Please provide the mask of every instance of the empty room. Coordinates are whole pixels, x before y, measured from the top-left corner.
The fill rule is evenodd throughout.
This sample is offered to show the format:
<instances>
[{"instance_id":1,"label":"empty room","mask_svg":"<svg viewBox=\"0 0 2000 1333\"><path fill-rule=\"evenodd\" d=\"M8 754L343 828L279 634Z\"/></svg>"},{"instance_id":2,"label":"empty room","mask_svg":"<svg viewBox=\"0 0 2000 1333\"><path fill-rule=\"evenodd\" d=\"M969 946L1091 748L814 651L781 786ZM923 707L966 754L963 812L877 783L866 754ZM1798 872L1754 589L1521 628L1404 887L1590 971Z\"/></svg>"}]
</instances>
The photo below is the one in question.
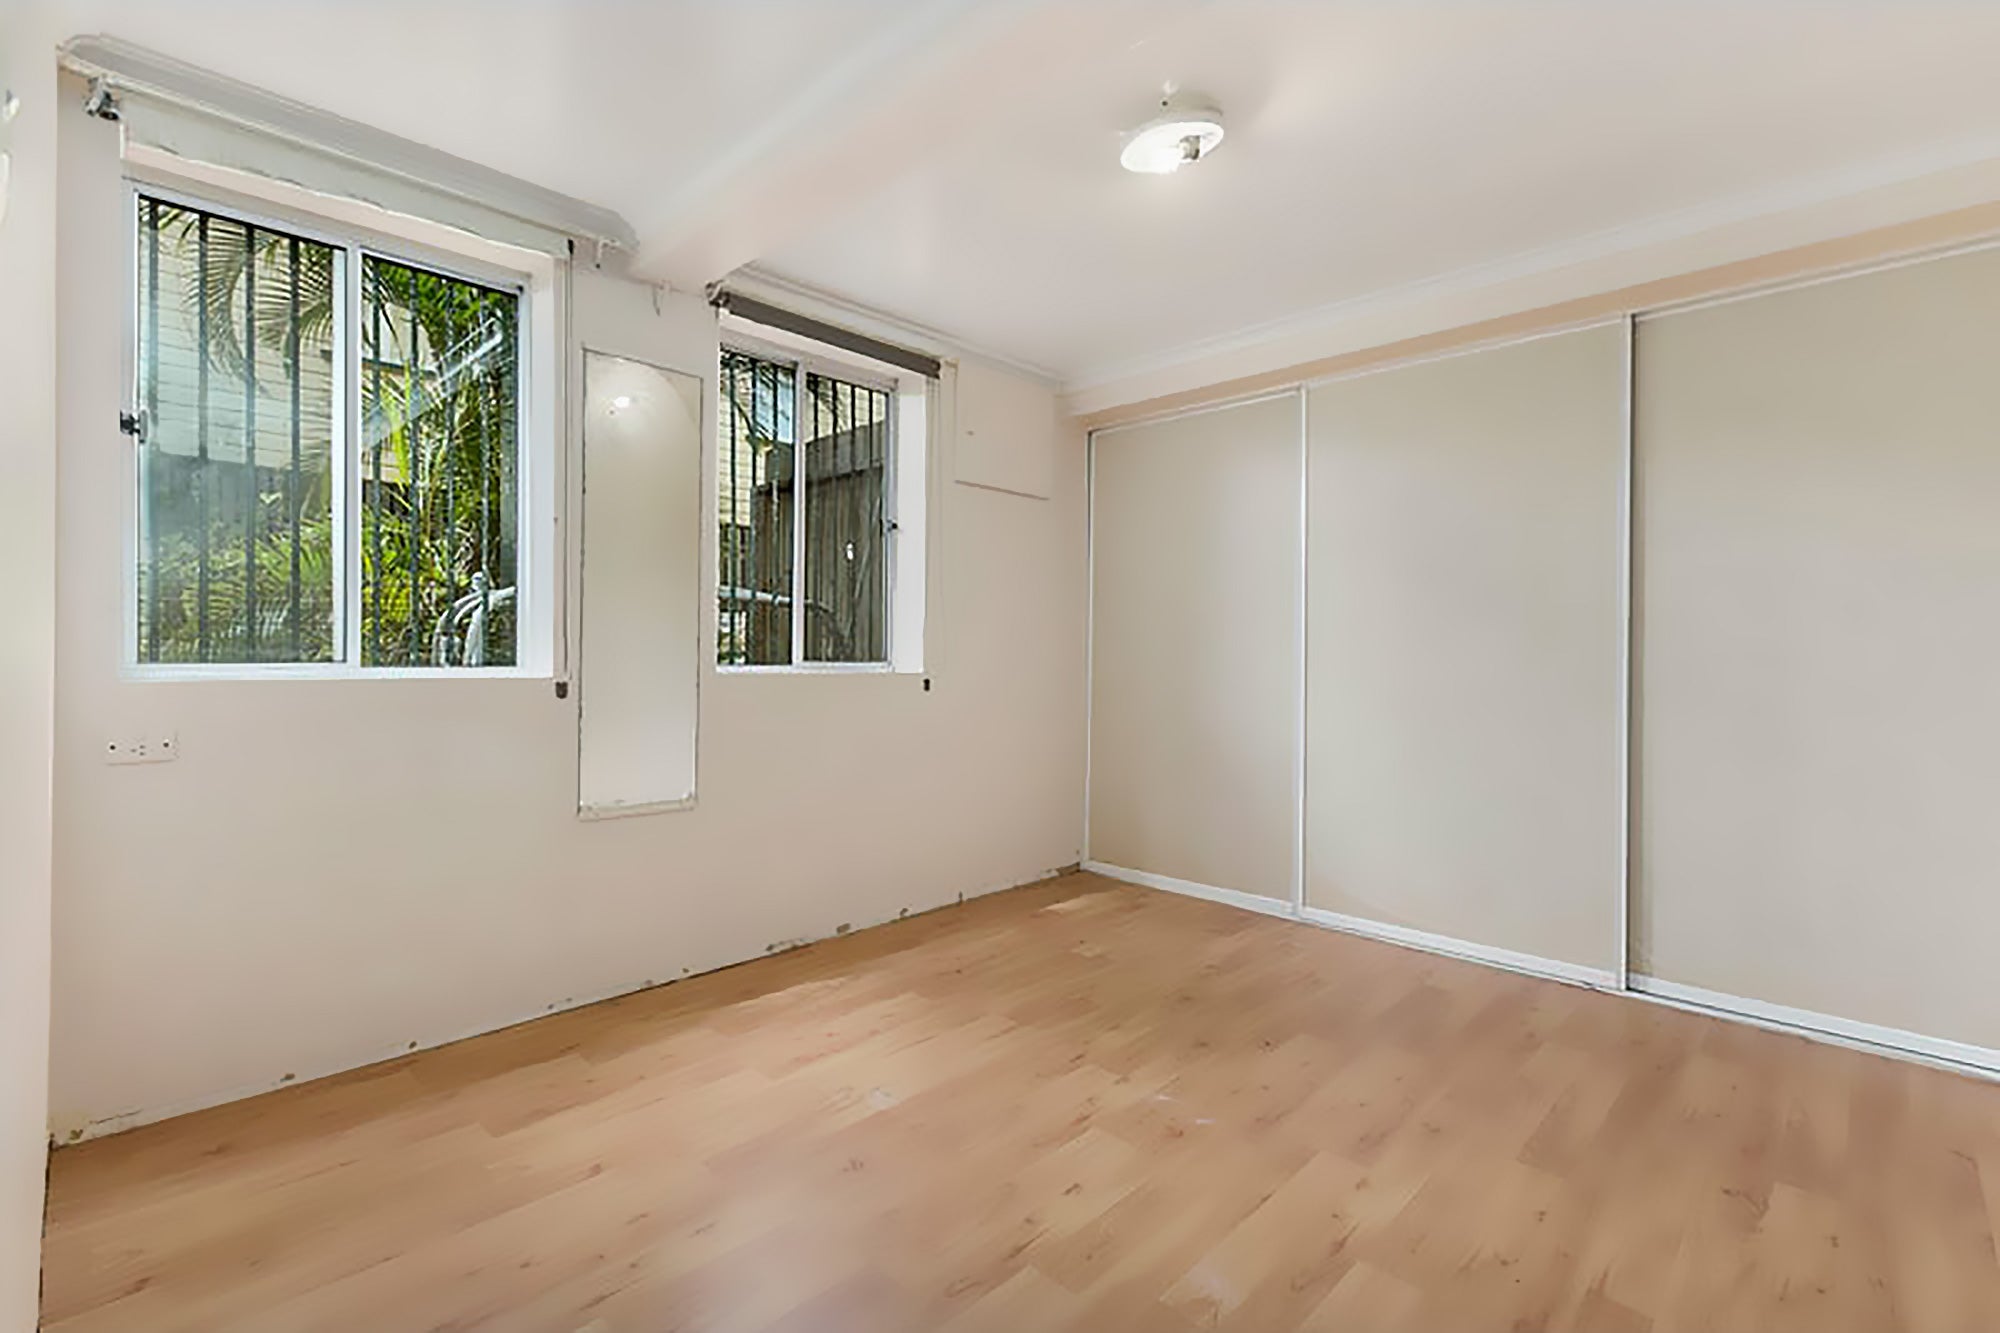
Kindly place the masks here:
<instances>
[{"instance_id":1,"label":"empty room","mask_svg":"<svg viewBox=\"0 0 2000 1333\"><path fill-rule=\"evenodd\" d=\"M2000 4L1492 0L0 0L0 1333L1996 1333L2000 1309Z\"/></svg>"}]
</instances>

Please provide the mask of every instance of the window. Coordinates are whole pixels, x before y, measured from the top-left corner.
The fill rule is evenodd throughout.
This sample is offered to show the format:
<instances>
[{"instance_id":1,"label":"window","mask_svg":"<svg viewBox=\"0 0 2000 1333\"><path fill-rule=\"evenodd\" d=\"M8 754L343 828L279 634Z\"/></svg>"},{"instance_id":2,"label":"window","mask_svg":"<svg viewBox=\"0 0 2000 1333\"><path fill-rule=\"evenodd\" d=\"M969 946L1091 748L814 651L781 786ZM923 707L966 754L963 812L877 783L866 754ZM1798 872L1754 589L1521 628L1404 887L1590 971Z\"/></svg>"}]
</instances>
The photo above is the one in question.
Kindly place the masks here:
<instances>
[{"instance_id":1,"label":"window","mask_svg":"<svg viewBox=\"0 0 2000 1333\"><path fill-rule=\"evenodd\" d=\"M718 662L725 666L887 664L889 657L891 495L896 391L740 350L724 349L721 366L723 409L719 489Z\"/></svg>"},{"instance_id":2,"label":"window","mask_svg":"<svg viewBox=\"0 0 2000 1333\"><path fill-rule=\"evenodd\" d=\"M347 238L314 237L141 191L137 200L137 399L139 407L135 657L140 664L314 664L378 668L514 667L520 659L520 288L459 277Z\"/></svg>"},{"instance_id":3,"label":"window","mask_svg":"<svg viewBox=\"0 0 2000 1333\"><path fill-rule=\"evenodd\" d=\"M362 259L362 354L361 659L365 665L511 665L515 661L517 360L518 296L366 254Z\"/></svg>"}]
</instances>

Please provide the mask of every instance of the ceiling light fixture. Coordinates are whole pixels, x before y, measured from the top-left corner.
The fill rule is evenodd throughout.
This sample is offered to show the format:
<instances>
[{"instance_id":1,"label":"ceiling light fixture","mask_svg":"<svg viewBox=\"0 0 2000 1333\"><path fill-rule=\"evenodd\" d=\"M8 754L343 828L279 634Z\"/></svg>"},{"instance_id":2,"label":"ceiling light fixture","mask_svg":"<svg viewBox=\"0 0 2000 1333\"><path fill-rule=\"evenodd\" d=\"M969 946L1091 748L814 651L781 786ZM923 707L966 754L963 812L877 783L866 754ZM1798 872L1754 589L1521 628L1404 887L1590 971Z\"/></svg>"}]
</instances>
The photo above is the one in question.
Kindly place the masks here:
<instances>
[{"instance_id":1,"label":"ceiling light fixture","mask_svg":"<svg viewBox=\"0 0 2000 1333\"><path fill-rule=\"evenodd\" d=\"M1220 109L1200 98L1172 96L1162 99L1160 113L1128 134L1119 159L1126 170L1146 174L1169 174L1210 154L1224 138L1224 126Z\"/></svg>"}]
</instances>

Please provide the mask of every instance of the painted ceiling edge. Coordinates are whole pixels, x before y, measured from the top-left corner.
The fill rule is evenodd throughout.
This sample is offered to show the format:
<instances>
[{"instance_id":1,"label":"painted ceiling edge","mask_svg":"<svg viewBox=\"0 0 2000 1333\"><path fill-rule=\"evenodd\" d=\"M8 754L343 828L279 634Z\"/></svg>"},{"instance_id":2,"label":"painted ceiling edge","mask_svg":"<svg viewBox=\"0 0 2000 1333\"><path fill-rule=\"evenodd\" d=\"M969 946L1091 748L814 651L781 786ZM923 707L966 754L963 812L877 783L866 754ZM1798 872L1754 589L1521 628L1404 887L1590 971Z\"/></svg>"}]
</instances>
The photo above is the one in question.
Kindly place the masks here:
<instances>
[{"instance_id":1,"label":"painted ceiling edge","mask_svg":"<svg viewBox=\"0 0 2000 1333\"><path fill-rule=\"evenodd\" d=\"M401 136L280 95L111 36L101 34L72 37L57 52L62 67L121 92L176 105L325 154L362 165L596 245L631 253L639 246L635 230L619 213Z\"/></svg>"},{"instance_id":2,"label":"painted ceiling edge","mask_svg":"<svg viewBox=\"0 0 2000 1333\"><path fill-rule=\"evenodd\" d=\"M1824 275L2000 236L2000 200L1750 257L1350 351L1077 414L1079 425L1092 430L1305 385L1309 382L1579 326L1631 314L1641 314L1734 292L1747 292L1803 277Z\"/></svg>"}]
</instances>

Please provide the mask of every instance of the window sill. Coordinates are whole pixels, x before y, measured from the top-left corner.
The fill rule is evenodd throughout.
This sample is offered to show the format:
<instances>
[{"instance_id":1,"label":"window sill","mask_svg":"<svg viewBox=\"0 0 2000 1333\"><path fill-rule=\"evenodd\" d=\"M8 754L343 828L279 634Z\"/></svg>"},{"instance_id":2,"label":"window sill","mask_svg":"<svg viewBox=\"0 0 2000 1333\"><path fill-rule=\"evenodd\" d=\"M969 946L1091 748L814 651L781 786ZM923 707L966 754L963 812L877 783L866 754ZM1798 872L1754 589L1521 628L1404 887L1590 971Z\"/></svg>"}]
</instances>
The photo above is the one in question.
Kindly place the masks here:
<instances>
[{"instance_id":1,"label":"window sill","mask_svg":"<svg viewBox=\"0 0 2000 1333\"><path fill-rule=\"evenodd\" d=\"M715 669L718 675L765 676L876 675L914 674L920 673L898 672L892 664L885 662L868 663L805 663L783 664L729 665L718 664Z\"/></svg>"},{"instance_id":2,"label":"window sill","mask_svg":"<svg viewBox=\"0 0 2000 1333\"><path fill-rule=\"evenodd\" d=\"M258 664L142 665L126 664L121 673L123 680L145 683L212 682L432 680L513 680L547 682L557 679L550 671L516 667L479 667L475 668L401 667L363 668L332 664Z\"/></svg>"}]
</instances>

